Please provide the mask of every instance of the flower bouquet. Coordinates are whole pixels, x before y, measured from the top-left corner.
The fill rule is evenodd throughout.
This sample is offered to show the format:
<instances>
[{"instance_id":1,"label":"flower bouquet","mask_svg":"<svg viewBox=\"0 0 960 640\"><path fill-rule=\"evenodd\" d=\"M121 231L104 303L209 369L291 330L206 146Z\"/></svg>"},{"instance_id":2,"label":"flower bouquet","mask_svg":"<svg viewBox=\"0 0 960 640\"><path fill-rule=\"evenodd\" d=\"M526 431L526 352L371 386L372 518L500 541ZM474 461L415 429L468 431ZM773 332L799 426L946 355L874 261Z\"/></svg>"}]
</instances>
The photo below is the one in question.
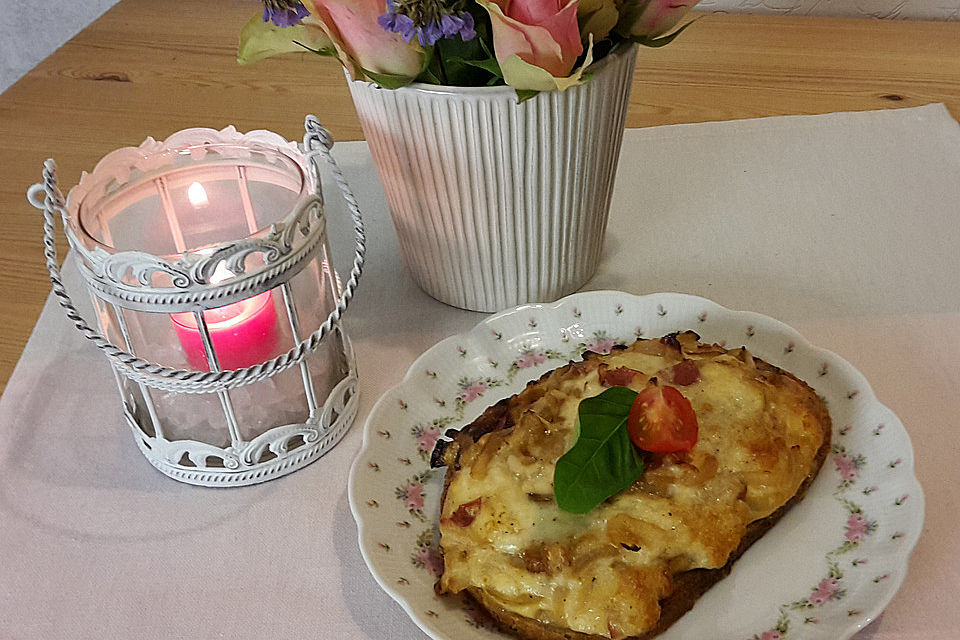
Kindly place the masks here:
<instances>
[{"instance_id":1,"label":"flower bouquet","mask_svg":"<svg viewBox=\"0 0 960 640\"><path fill-rule=\"evenodd\" d=\"M638 45L663 46L687 27L678 24L696 0L366 0L264 0L263 12L253 17L240 34L239 61L244 64L280 53L306 50L339 59L348 73L348 84L389 205L404 262L420 287L434 297L456 307L492 312L521 303L554 300L582 287L598 267L620 149Z\"/></svg>"},{"instance_id":2,"label":"flower bouquet","mask_svg":"<svg viewBox=\"0 0 960 640\"><path fill-rule=\"evenodd\" d=\"M586 82L585 68L608 53L618 43L626 41L654 47L670 43L685 27L674 29L697 0L303 0L263 0L263 13L253 17L240 34L239 60L243 64L281 53L309 50L318 54L338 58L355 80L370 80L385 88L394 89L416 82L438 85L465 86L509 85L526 97L532 92L564 89Z\"/></svg>"}]
</instances>

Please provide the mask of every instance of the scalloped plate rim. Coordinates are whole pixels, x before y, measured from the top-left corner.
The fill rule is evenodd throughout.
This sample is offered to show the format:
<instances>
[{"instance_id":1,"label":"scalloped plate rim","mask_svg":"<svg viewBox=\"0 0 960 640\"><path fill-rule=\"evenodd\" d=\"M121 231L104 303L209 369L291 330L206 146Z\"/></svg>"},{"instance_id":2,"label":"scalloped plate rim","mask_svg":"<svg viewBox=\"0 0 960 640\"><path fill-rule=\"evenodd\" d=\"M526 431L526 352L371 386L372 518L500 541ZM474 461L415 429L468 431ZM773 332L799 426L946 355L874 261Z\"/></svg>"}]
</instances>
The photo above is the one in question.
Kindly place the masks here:
<instances>
[{"instance_id":1,"label":"scalloped plate rim","mask_svg":"<svg viewBox=\"0 0 960 640\"><path fill-rule=\"evenodd\" d=\"M494 313L481 320L468 330L443 338L420 354L409 366L401 380L381 394L372 407L363 425L361 446L349 470L347 487L349 508L357 526L358 546L368 570L382 589L398 604L421 630L435 640L450 640L450 636L438 630L415 610L407 598L394 589L378 571L364 544L365 528L356 497L356 480L361 463L370 447L374 420L385 408L392 395L409 385L415 385L416 371L437 352L469 336L482 335L483 329L500 320L531 310L554 312L576 300L615 297L629 299L634 302L668 300L694 301L715 308L723 313L745 318L753 318L773 327L807 350L820 354L828 361L843 363L863 387L858 390L873 405L890 416L902 432L908 446L903 462L905 470L909 470L909 479L917 513L917 524L907 535L904 551L898 556L896 565L901 571L874 605L851 620L851 624L842 629L838 640L848 640L875 620L886 608L900 589L906 577L910 558L920 537L925 519L925 496L915 471L915 454L909 434L899 417L878 399L867 378L855 367L833 351L814 345L793 327L780 320L755 311L732 309L705 297L676 292L658 292L638 295L616 290L593 290L574 293L552 302L526 303Z\"/></svg>"}]
</instances>

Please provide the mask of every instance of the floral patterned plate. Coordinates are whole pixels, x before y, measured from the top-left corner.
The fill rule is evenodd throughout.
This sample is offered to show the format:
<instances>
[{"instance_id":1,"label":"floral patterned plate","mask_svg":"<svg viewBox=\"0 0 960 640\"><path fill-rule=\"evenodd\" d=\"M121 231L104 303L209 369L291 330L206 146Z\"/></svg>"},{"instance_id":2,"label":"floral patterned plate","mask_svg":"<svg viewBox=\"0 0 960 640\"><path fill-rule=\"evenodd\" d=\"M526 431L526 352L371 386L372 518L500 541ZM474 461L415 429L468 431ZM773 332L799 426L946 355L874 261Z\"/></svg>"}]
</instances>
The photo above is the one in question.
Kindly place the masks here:
<instances>
[{"instance_id":1,"label":"floral patterned plate","mask_svg":"<svg viewBox=\"0 0 960 640\"><path fill-rule=\"evenodd\" d=\"M899 419L878 402L865 378L841 357L808 344L794 329L763 315L729 310L703 298L671 293L636 296L616 291L578 293L551 304L526 305L492 316L467 333L444 340L423 354L411 367L402 382L379 399L365 425L363 447L350 473L349 502L358 525L360 549L375 578L425 632L436 639L487 640L504 637L458 599L435 596L433 588L438 568L436 527L443 470L430 470L428 460L435 442L447 428L465 426L489 405L522 389L527 382L589 350L606 353L613 345L692 328L706 341L748 348L752 353L801 377L827 400L834 424L834 449L804 500L739 560L730 575L712 588L662 639L713 638L720 640L848 639L880 614L904 580L909 555L921 531L924 514L923 492L914 475L912 445Z\"/></svg>"}]
</instances>

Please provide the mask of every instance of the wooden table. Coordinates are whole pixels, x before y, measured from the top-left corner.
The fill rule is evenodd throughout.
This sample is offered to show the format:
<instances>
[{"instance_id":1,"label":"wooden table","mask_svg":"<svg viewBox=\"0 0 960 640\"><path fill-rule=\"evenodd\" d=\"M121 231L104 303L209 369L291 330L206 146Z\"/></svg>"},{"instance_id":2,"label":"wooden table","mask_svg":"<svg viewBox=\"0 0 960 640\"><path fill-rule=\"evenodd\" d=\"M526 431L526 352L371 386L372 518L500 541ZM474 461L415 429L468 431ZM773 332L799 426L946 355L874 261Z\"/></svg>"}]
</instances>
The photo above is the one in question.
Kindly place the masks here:
<instances>
[{"instance_id":1,"label":"wooden table","mask_svg":"<svg viewBox=\"0 0 960 640\"><path fill-rule=\"evenodd\" d=\"M0 391L11 381L0 405L0 592L0 626L16 637L111 637L135 628L141 637L308 637L421 638L421 634L363 569L344 483L360 445L363 418L421 352L446 336L472 328L480 317L429 300L403 275L385 205L362 144L339 147L366 179L353 183L370 207L370 253L363 290L350 309L363 388L360 419L343 443L320 463L284 479L244 491L204 492L159 477L139 458L122 422L109 377L70 375L107 364L69 328L44 319L16 376L10 376L49 291L40 244L40 218L24 199L45 158L55 156L64 188L76 184L80 172L114 149L191 126L266 128L299 139L304 113L315 112L341 141L362 136L338 65L301 55L240 67L235 64L236 33L257 7L248 0L201 3L125 0L0 97L0 198L7 231L0 240ZM881 621L858 633L857 640L956 636L960 615L952 604L960 584L960 564L950 545L960 513L960 473L957 469L960 366L960 285L942 273L957 273L955 152L960 134L937 106L921 110L829 119L889 122L912 116L910 134L871 147L875 128L834 129L842 155L820 155L831 135L806 145L806 185L814 184L824 166L833 177L877 149L876 159L909 160L910 178L897 190L894 171L871 173L879 187L836 180L825 196L793 205L773 189L752 203L739 198L788 173L801 162L752 130L782 126L780 120L628 132L629 139L651 143L661 159L675 152L683 171L646 163L647 146L632 145L631 169L645 184L702 187L669 216L648 219L653 238L699 223L719 195L721 215L750 214L722 230L692 269L673 269L665 252L648 259L617 240L633 230L633 214L614 216L608 260L589 287L605 289L673 288L792 321L815 343L847 356L909 428L928 505L923 536L913 556L907 581ZM710 15L668 48L641 52L628 122L631 127L776 115L912 106L941 101L960 118L960 24ZM710 138L719 128L738 153L709 153ZM773 165L743 170L737 160L767 158ZM725 247L747 239L739 262ZM902 210L926 223L900 227ZM185 616L172 627L167 615L180 605ZM902 230L904 251L885 251ZM766 214L780 205L793 212L778 219ZM249 604L278 605L267 616ZM49 402L54 388L71 401ZM711 179L737 189L713 190ZM927 194L937 205L914 206ZM757 275L756 264L780 268ZM832 205L816 216L817 202Z\"/></svg>"},{"instance_id":2,"label":"wooden table","mask_svg":"<svg viewBox=\"0 0 960 640\"><path fill-rule=\"evenodd\" d=\"M48 156L57 159L62 185L68 188L106 152L191 126L266 128L299 139L304 113L316 113L339 140L363 138L339 65L302 53L242 67L235 63L237 33L255 9L248 0L186 3L169 0L123 0L0 96L0 219L3 223L0 250L0 393L8 380L50 288L40 248L40 219L25 200L25 188L38 180L41 164ZM641 51L627 124L631 127L781 115L910 106L939 101L960 117L960 24L714 14L706 16L668 48Z\"/></svg>"}]
</instances>

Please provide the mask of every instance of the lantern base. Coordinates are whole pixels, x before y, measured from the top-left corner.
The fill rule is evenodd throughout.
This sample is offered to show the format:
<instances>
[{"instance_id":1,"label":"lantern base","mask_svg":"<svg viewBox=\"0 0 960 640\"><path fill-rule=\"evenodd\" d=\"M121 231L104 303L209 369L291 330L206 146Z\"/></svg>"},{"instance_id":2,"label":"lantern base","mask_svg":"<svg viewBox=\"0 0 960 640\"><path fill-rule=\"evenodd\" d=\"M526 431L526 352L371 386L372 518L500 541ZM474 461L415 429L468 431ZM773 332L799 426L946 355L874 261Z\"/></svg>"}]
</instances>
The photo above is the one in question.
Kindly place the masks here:
<instances>
[{"instance_id":1,"label":"lantern base","mask_svg":"<svg viewBox=\"0 0 960 640\"><path fill-rule=\"evenodd\" d=\"M216 487L246 486L274 479L302 468L315 461L335 446L350 428L356 416L359 398L356 389L357 380L355 370L351 367L350 374L334 387L318 416L303 424L293 424L273 427L251 441L243 443L239 449L232 447L221 448L194 440L181 440L169 441L163 438L148 436L129 407L125 406L124 415L135 436L138 447L151 464L162 473L176 480L197 486ZM296 446L290 447L291 442L297 442Z\"/></svg>"}]
</instances>

